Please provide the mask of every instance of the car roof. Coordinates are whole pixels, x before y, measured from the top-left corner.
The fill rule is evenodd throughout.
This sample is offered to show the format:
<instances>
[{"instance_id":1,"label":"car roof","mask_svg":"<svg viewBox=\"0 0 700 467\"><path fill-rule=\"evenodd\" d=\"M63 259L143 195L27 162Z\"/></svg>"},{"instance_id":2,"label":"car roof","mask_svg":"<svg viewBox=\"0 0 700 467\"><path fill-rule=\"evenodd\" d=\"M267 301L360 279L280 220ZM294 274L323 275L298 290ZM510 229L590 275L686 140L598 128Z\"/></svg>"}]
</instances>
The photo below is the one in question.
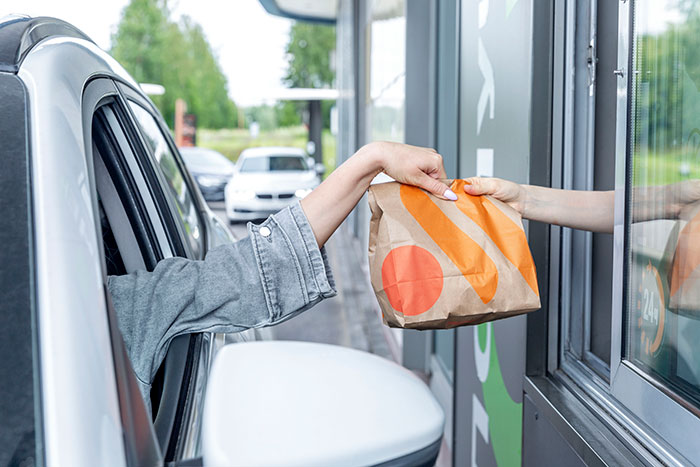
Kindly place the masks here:
<instances>
[{"instance_id":1,"label":"car roof","mask_svg":"<svg viewBox=\"0 0 700 467\"><path fill-rule=\"evenodd\" d=\"M241 152L241 157L245 157L247 158L251 157L280 156L297 156L306 157L306 152L302 149L294 147L256 147L254 148L247 148Z\"/></svg>"},{"instance_id":2,"label":"car roof","mask_svg":"<svg viewBox=\"0 0 700 467\"><path fill-rule=\"evenodd\" d=\"M56 36L72 37L86 40L94 43L90 38L77 28L61 20L50 17L38 17L34 18L22 15L10 15L0 18L0 72L17 73L23 60L33 47L46 38Z\"/></svg>"}]
</instances>

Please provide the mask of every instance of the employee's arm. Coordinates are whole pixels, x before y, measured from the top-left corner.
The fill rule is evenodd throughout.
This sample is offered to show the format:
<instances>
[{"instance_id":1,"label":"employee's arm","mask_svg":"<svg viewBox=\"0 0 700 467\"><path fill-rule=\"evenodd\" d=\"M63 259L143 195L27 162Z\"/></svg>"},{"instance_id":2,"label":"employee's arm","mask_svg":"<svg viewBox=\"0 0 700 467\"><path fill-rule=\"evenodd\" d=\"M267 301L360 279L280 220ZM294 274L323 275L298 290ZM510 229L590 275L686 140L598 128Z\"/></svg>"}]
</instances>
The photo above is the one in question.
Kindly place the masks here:
<instances>
[{"instance_id":1,"label":"employee's arm","mask_svg":"<svg viewBox=\"0 0 700 467\"><path fill-rule=\"evenodd\" d=\"M614 221L614 191L584 191L564 190L519 184L496 178L474 177L466 180L471 184L465 186L464 191L473 195L490 195L510 205L527 219L573 228L597 232L612 233ZM700 200L700 180L693 179L666 185L633 187L631 195L631 213L633 222L641 222L659 219L675 219L683 216L684 210L696 210Z\"/></svg>"},{"instance_id":2,"label":"employee's arm","mask_svg":"<svg viewBox=\"0 0 700 467\"><path fill-rule=\"evenodd\" d=\"M441 156L431 149L387 142L379 142L366 145L330 174L326 180L300 202L320 248L328 239L360 200L376 175L383 172L400 182L421 187L439 197L446 199L456 200L456 196L440 179L446 178Z\"/></svg>"},{"instance_id":3,"label":"employee's arm","mask_svg":"<svg viewBox=\"0 0 700 467\"><path fill-rule=\"evenodd\" d=\"M508 204L519 212L523 218L572 228L599 232L612 233L614 221L614 191L586 191L564 190L520 184L496 178L474 177L466 180L471 184L465 185L465 192L472 195L489 195Z\"/></svg>"}]
</instances>

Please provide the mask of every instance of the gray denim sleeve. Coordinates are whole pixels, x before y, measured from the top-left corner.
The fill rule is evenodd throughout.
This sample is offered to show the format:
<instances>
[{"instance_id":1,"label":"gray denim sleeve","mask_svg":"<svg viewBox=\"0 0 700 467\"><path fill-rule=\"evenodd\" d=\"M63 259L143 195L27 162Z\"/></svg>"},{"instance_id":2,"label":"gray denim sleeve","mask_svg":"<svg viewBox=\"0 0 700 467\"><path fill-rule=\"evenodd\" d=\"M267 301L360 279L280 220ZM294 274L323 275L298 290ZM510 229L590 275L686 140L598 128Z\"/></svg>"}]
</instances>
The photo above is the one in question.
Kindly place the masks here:
<instances>
[{"instance_id":1,"label":"gray denim sleeve","mask_svg":"<svg viewBox=\"0 0 700 467\"><path fill-rule=\"evenodd\" d=\"M169 258L159 262L153 272L141 271L122 276L109 277L108 286L128 353L137 376L143 386L149 386L167 350L170 341L177 335L200 332L214 332L227 333L279 323L311 307L323 299L336 294L335 285L324 249L319 249L310 226L300 205L296 203L269 218L259 226L248 224L249 237L232 244L219 246L211 250L203 261L195 261L182 258Z\"/></svg>"}]
</instances>

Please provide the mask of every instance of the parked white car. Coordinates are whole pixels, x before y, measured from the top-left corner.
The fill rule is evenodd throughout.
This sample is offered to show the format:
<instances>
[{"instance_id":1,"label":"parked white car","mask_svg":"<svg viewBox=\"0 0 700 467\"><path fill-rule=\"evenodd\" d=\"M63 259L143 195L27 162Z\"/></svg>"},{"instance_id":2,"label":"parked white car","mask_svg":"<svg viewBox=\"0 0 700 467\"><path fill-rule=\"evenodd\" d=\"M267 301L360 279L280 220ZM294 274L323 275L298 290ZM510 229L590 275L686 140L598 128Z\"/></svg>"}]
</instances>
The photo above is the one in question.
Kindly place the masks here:
<instances>
[{"instance_id":1,"label":"parked white car","mask_svg":"<svg viewBox=\"0 0 700 467\"><path fill-rule=\"evenodd\" d=\"M301 149L286 147L260 147L243 150L239 157L232 177L225 189L226 214L231 222L264 218L280 210L297 200L303 198L320 183L319 171L309 162L305 152Z\"/></svg>"}]
</instances>

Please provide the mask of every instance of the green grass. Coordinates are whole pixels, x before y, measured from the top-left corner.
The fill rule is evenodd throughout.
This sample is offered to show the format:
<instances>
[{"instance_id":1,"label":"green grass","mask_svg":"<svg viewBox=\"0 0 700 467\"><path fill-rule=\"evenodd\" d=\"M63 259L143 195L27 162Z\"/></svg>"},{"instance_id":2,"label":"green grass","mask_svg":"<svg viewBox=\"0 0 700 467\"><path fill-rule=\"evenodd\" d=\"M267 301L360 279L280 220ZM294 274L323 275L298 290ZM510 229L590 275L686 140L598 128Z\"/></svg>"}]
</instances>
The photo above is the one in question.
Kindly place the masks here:
<instances>
[{"instance_id":1,"label":"green grass","mask_svg":"<svg viewBox=\"0 0 700 467\"><path fill-rule=\"evenodd\" d=\"M637 186L643 185L647 186L664 185L679 182L684 180L700 178L700 166L694 160L690 160L682 155L670 152L663 154L649 154L642 156L638 156L634 158L633 184ZM687 174L681 172L685 161Z\"/></svg>"},{"instance_id":2,"label":"green grass","mask_svg":"<svg viewBox=\"0 0 700 467\"><path fill-rule=\"evenodd\" d=\"M251 147L274 146L287 146L305 149L308 139L308 132L304 126L280 128L268 131L260 131L258 138L252 138L248 129L223 129L219 130L203 129L197 129L197 144L202 147L213 149L223 154L231 160L235 162L243 150ZM324 130L322 136L323 158L327 176L336 166L336 140L329 130Z\"/></svg>"}]
</instances>

